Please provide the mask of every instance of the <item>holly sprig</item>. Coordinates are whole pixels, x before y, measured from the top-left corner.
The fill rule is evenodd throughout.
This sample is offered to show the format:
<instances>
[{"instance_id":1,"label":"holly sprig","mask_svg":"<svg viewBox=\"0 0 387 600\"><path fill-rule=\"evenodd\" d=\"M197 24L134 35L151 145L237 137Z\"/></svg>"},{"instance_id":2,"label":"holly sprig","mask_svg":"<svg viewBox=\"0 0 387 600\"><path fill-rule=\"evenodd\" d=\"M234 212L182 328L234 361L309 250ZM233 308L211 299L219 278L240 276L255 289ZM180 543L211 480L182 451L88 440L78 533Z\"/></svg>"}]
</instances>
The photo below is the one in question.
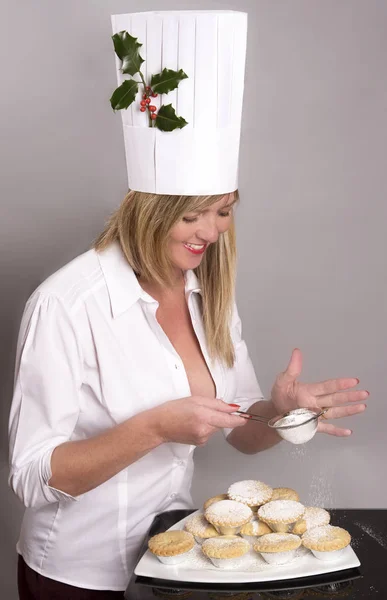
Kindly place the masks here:
<instances>
[{"instance_id":1,"label":"holly sprig","mask_svg":"<svg viewBox=\"0 0 387 600\"><path fill-rule=\"evenodd\" d=\"M148 112L150 128L156 126L159 130L168 132L185 127L189 123L182 117L177 116L172 104L161 106L157 113L157 107L151 103L151 98L155 98L160 94L167 94L178 87L179 83L189 76L181 69L177 71L165 68L162 72L151 77L150 86L146 82L141 67L144 61L139 52L142 45L137 38L132 37L127 31L122 31L112 36L115 52L122 62L121 72L132 77L124 81L113 93L109 101L114 111L126 109L134 102L141 85L143 86L143 92L139 107L140 112ZM141 80L140 82L132 78L138 74Z\"/></svg>"}]
</instances>

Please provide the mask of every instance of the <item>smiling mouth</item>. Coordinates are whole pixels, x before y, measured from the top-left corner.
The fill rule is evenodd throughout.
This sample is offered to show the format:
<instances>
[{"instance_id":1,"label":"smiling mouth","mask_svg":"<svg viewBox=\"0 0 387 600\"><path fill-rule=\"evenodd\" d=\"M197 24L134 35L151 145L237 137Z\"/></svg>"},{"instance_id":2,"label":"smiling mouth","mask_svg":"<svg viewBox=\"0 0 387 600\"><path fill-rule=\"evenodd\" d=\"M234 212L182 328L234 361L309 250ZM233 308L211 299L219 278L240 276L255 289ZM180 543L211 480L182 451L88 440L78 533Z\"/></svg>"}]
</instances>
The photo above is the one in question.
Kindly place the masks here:
<instances>
[{"instance_id":1,"label":"smiling mouth","mask_svg":"<svg viewBox=\"0 0 387 600\"><path fill-rule=\"evenodd\" d=\"M200 244L202 245L197 244L193 244L183 243L184 247L189 251L194 254L203 254L206 249L207 245L208 244Z\"/></svg>"}]
</instances>

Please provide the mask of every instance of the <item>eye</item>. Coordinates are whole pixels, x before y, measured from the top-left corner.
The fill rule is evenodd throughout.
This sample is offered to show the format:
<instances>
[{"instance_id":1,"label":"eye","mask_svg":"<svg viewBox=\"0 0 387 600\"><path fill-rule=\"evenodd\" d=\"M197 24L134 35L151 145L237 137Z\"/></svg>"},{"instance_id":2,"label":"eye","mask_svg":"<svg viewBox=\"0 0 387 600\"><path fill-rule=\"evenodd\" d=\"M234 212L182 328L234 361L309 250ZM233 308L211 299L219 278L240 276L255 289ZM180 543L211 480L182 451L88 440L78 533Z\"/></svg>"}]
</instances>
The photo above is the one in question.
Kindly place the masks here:
<instances>
[{"instance_id":1,"label":"eye","mask_svg":"<svg viewBox=\"0 0 387 600\"><path fill-rule=\"evenodd\" d=\"M227 217L230 216L230 212L232 211L227 211L229 212L221 212L220 211L219 216L223 217Z\"/></svg>"},{"instance_id":2,"label":"eye","mask_svg":"<svg viewBox=\"0 0 387 600\"><path fill-rule=\"evenodd\" d=\"M182 221L188 223L192 223L197 221L197 217L184 217L183 216Z\"/></svg>"}]
</instances>

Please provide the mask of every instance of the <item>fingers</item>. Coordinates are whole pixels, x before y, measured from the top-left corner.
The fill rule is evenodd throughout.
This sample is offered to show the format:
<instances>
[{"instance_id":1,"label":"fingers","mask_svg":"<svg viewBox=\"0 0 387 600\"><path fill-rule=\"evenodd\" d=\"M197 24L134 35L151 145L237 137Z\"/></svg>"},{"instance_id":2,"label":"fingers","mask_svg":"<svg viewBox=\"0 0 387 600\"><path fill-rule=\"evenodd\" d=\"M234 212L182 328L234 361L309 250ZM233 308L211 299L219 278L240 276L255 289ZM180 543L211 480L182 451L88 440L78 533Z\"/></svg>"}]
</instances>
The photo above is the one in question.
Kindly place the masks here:
<instances>
[{"instance_id":1,"label":"fingers","mask_svg":"<svg viewBox=\"0 0 387 600\"><path fill-rule=\"evenodd\" d=\"M366 408L366 404L360 404L356 405L342 407L338 407L330 408L325 415L325 419L333 419L346 417L351 416L362 413ZM329 423L324 420L320 419L318 425L318 432L324 433L338 437L347 437L352 434L352 430L345 428L341 428Z\"/></svg>"},{"instance_id":2,"label":"fingers","mask_svg":"<svg viewBox=\"0 0 387 600\"><path fill-rule=\"evenodd\" d=\"M348 437L352 434L352 430L349 429L339 428L331 424L319 421L318 427L317 431L323 433L324 433L338 437Z\"/></svg>"},{"instance_id":3,"label":"fingers","mask_svg":"<svg viewBox=\"0 0 387 600\"><path fill-rule=\"evenodd\" d=\"M208 422L212 427L221 428L232 428L242 426L246 424L249 420L249 419L239 416L225 413L220 411L216 411L209 415Z\"/></svg>"},{"instance_id":4,"label":"fingers","mask_svg":"<svg viewBox=\"0 0 387 600\"><path fill-rule=\"evenodd\" d=\"M356 404L358 405L353 405L341 407L335 407L331 408L325 413L324 418L329 420L332 419L336 419L355 415L364 412L366 408L366 404Z\"/></svg>"},{"instance_id":5,"label":"fingers","mask_svg":"<svg viewBox=\"0 0 387 600\"><path fill-rule=\"evenodd\" d=\"M334 393L341 390L346 390L354 387L359 384L359 379L355 378L341 378L339 379L332 379L307 385L308 392L313 395L318 396Z\"/></svg>"},{"instance_id":6,"label":"fingers","mask_svg":"<svg viewBox=\"0 0 387 600\"><path fill-rule=\"evenodd\" d=\"M343 404L350 403L358 402L366 400L369 396L369 392L364 390L357 391L343 392L338 392L331 394L319 396L317 400L318 405L322 407L331 407Z\"/></svg>"},{"instance_id":7,"label":"fingers","mask_svg":"<svg viewBox=\"0 0 387 600\"><path fill-rule=\"evenodd\" d=\"M297 348L295 348L292 353L290 361L283 375L290 380L294 381L300 376L302 369L302 355L301 351Z\"/></svg>"}]
</instances>

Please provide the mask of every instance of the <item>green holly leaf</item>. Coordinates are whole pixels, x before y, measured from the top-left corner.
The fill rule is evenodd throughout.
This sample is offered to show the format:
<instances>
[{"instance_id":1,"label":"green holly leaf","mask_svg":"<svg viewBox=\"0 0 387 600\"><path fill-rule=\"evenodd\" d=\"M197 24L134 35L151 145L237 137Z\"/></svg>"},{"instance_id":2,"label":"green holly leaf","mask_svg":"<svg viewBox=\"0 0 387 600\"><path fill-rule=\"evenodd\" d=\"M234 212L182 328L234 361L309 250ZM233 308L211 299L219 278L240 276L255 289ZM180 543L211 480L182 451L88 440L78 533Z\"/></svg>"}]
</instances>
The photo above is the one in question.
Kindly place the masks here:
<instances>
[{"instance_id":1,"label":"green holly leaf","mask_svg":"<svg viewBox=\"0 0 387 600\"><path fill-rule=\"evenodd\" d=\"M181 69L178 71L171 70L166 68L159 74L153 75L151 79L151 85L152 91L161 94L166 94L171 91L177 88L180 82L184 79L188 78L188 75Z\"/></svg>"},{"instance_id":2,"label":"green holly leaf","mask_svg":"<svg viewBox=\"0 0 387 600\"><path fill-rule=\"evenodd\" d=\"M159 130L169 132L174 130L178 128L181 129L188 124L184 118L177 116L175 110L172 106L172 104L161 106L157 113L157 117L155 121L155 125Z\"/></svg>"},{"instance_id":3,"label":"green holly leaf","mask_svg":"<svg viewBox=\"0 0 387 600\"><path fill-rule=\"evenodd\" d=\"M140 71L141 66L144 61L140 55L138 49L143 45L137 42L137 38L132 37L127 31L122 31L112 36L113 41L116 54L122 60L122 73L131 75L132 76Z\"/></svg>"},{"instance_id":4,"label":"green holly leaf","mask_svg":"<svg viewBox=\"0 0 387 600\"><path fill-rule=\"evenodd\" d=\"M113 110L117 110L126 109L130 106L135 99L136 95L138 91L138 83L131 79L124 81L114 92L110 100L111 105Z\"/></svg>"}]
</instances>

